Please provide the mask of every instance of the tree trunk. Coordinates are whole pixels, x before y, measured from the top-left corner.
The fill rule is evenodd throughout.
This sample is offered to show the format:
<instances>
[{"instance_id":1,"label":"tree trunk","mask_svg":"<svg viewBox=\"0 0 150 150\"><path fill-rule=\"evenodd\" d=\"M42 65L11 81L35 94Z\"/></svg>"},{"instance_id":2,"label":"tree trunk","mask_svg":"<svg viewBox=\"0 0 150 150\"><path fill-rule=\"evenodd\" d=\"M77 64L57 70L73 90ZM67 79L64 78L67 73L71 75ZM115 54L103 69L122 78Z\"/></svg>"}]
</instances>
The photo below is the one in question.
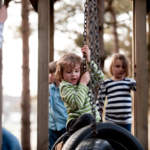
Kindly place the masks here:
<instances>
[{"instance_id":1,"label":"tree trunk","mask_svg":"<svg viewBox=\"0 0 150 150\"><path fill-rule=\"evenodd\" d=\"M29 25L28 17L29 15L29 5L28 0L22 0L22 25L21 29L23 45L23 56L22 77L23 81L22 94L22 101L21 105L22 109L22 120L21 137L21 141L23 150L29 150L31 149L30 138L30 97L29 80L29 40L29 30L30 32Z\"/></svg>"},{"instance_id":2,"label":"tree trunk","mask_svg":"<svg viewBox=\"0 0 150 150\"><path fill-rule=\"evenodd\" d=\"M98 0L98 7L99 21L99 35L100 49L100 65L103 70L104 66L105 54L104 47L104 39L103 38L104 30L103 26L104 22L104 0Z\"/></svg>"},{"instance_id":3,"label":"tree trunk","mask_svg":"<svg viewBox=\"0 0 150 150\"><path fill-rule=\"evenodd\" d=\"M114 10L112 7L111 12L113 23L113 28L114 40L114 44L115 44L114 48L114 52L117 53L119 52L119 43L118 39L117 26L116 15Z\"/></svg>"},{"instance_id":4,"label":"tree trunk","mask_svg":"<svg viewBox=\"0 0 150 150\"><path fill-rule=\"evenodd\" d=\"M150 90L150 75L149 77L150 73L150 11L148 14L148 29L149 27L148 36L148 73L149 79L148 77L149 88L149 92ZM150 106L150 98L149 100L148 104L149 102L149 108ZM150 91L149 93L149 98L150 96Z\"/></svg>"},{"instance_id":5,"label":"tree trunk","mask_svg":"<svg viewBox=\"0 0 150 150\"><path fill-rule=\"evenodd\" d=\"M110 12L110 13L112 17L112 24L113 28L114 42L115 46L114 44L114 51L115 53L119 52L119 43L117 29L117 25L116 14L114 9L112 5L113 5L113 1L115 0L107 0L108 5L106 9L106 11Z\"/></svg>"}]
</instances>

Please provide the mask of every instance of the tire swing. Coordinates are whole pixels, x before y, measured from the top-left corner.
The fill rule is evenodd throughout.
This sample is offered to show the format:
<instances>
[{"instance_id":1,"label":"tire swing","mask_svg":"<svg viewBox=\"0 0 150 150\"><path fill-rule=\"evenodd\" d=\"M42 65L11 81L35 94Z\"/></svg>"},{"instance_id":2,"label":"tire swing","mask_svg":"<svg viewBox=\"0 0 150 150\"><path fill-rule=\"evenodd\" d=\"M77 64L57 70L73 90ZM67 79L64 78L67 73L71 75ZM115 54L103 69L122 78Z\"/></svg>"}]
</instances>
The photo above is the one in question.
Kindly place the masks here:
<instances>
[{"instance_id":1,"label":"tire swing","mask_svg":"<svg viewBox=\"0 0 150 150\"><path fill-rule=\"evenodd\" d=\"M106 123L98 122L100 123L93 122L93 124L87 126L80 129L70 136L64 144L62 148L62 150L144 150L136 138L129 132L125 129L115 124L110 123ZM84 44L88 44L91 51L91 60L94 60L96 64L100 64L100 57L99 34L99 28L98 21L99 23L97 12L97 0L86 0L85 4L84 21L84 31L83 36L84 40ZM92 73L92 69L91 68L90 73L91 79L89 83L89 89L90 89L89 93L90 101L92 109L93 116L96 118L96 105L97 99L102 99L102 96L98 97L98 90L102 88L102 84L103 82L99 77ZM57 140L52 149L53 150L55 150L55 146L62 141L62 140L65 135L66 134L64 134ZM86 56L84 56L84 63L83 67L85 71L87 67L86 59ZM88 25L88 29L87 31L87 27ZM100 114L101 116L101 111ZM87 33L88 30L88 34Z\"/></svg>"},{"instance_id":2,"label":"tire swing","mask_svg":"<svg viewBox=\"0 0 150 150\"><path fill-rule=\"evenodd\" d=\"M129 132L125 129L115 124L109 123L97 123L96 126L97 134L96 132L96 136L94 132L93 133L92 125L87 126L77 131L68 139L63 147L63 150L144 150L138 140Z\"/></svg>"}]
</instances>

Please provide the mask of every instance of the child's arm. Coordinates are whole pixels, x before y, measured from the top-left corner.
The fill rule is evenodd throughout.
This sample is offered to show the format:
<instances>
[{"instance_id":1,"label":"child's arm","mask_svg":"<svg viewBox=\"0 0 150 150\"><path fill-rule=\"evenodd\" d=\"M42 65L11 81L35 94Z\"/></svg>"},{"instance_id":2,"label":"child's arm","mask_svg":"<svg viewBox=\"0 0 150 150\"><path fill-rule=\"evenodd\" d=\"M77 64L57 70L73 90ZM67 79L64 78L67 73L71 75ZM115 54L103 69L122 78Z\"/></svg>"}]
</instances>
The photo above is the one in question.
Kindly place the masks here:
<instances>
[{"instance_id":1,"label":"child's arm","mask_svg":"<svg viewBox=\"0 0 150 150\"><path fill-rule=\"evenodd\" d=\"M131 78L130 81L130 89L136 91L136 81L135 80Z\"/></svg>"},{"instance_id":2,"label":"child's arm","mask_svg":"<svg viewBox=\"0 0 150 150\"><path fill-rule=\"evenodd\" d=\"M80 83L86 86L89 82L90 78L90 75L88 71L86 72L82 75L80 79Z\"/></svg>"},{"instance_id":3,"label":"child's arm","mask_svg":"<svg viewBox=\"0 0 150 150\"><path fill-rule=\"evenodd\" d=\"M102 70L99 69L96 63L92 60L89 64L89 67L91 71L91 76L92 74L93 80L96 80L94 81L98 82L104 79L104 72L103 74Z\"/></svg>"},{"instance_id":4,"label":"child's arm","mask_svg":"<svg viewBox=\"0 0 150 150\"><path fill-rule=\"evenodd\" d=\"M85 56L88 63L90 62L90 55L91 53L89 47L88 49L88 45L84 45L81 49L83 56Z\"/></svg>"},{"instance_id":5,"label":"child's arm","mask_svg":"<svg viewBox=\"0 0 150 150\"><path fill-rule=\"evenodd\" d=\"M5 5L3 5L0 9L0 23L4 23L7 18L7 9Z\"/></svg>"},{"instance_id":6,"label":"child's arm","mask_svg":"<svg viewBox=\"0 0 150 150\"><path fill-rule=\"evenodd\" d=\"M68 107L72 110L77 110L81 108L84 104L85 103L85 99L87 98L88 91L88 87L82 84L76 85L73 86L73 85L67 82L63 81L60 84L60 94L62 99L65 103L67 106Z\"/></svg>"},{"instance_id":7,"label":"child's arm","mask_svg":"<svg viewBox=\"0 0 150 150\"><path fill-rule=\"evenodd\" d=\"M0 9L0 48L2 48L2 43L3 39L2 34L4 23L7 17L7 10L6 6L2 6Z\"/></svg>"},{"instance_id":8,"label":"child's arm","mask_svg":"<svg viewBox=\"0 0 150 150\"><path fill-rule=\"evenodd\" d=\"M90 71L92 75L93 78L94 76L94 80L98 82L99 81L103 80L104 79L104 75L102 71L102 70L99 69L97 65L93 60L91 62L90 58L90 54L91 54L90 50L87 45L84 45L81 50L84 56L85 54L87 61L89 65L90 66L88 66Z\"/></svg>"}]
</instances>

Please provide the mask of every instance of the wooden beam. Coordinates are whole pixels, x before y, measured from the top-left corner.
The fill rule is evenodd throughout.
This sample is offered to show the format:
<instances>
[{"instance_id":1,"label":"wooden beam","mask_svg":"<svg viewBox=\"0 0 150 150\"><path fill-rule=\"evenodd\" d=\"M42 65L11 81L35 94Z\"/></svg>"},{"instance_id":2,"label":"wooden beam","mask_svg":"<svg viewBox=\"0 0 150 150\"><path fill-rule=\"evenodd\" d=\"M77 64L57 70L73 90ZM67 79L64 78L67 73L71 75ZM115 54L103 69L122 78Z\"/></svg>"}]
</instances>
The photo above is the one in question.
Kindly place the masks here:
<instances>
[{"instance_id":1,"label":"wooden beam","mask_svg":"<svg viewBox=\"0 0 150 150\"><path fill-rule=\"evenodd\" d=\"M133 23L135 28L134 31L135 32L134 35L135 35L134 40L134 45L136 57L136 72L137 90L135 96L134 110L135 114L134 116L135 120L135 135L143 146L145 150L149 149L148 148L148 67L147 63L148 59L148 55L146 43L146 0L135 0L133 1L134 11L134 21Z\"/></svg>"},{"instance_id":2,"label":"wooden beam","mask_svg":"<svg viewBox=\"0 0 150 150\"><path fill-rule=\"evenodd\" d=\"M1 150L2 140L2 48L0 48L0 150Z\"/></svg>"},{"instance_id":3,"label":"wooden beam","mask_svg":"<svg viewBox=\"0 0 150 150\"><path fill-rule=\"evenodd\" d=\"M31 4L36 12L38 11L38 0L28 0L32 3Z\"/></svg>"},{"instance_id":4,"label":"wooden beam","mask_svg":"<svg viewBox=\"0 0 150 150\"><path fill-rule=\"evenodd\" d=\"M48 60L49 52L48 54L49 48L49 0L39 0L38 7L38 16L39 20L38 29L39 48L38 55L38 126L37 124L38 129L37 134L38 132L37 139L37 150L48 150L48 66L49 58Z\"/></svg>"},{"instance_id":5,"label":"wooden beam","mask_svg":"<svg viewBox=\"0 0 150 150\"><path fill-rule=\"evenodd\" d=\"M50 42L49 40L50 44L50 48L49 57L49 61L53 61L54 59L54 1L52 0L50 0Z\"/></svg>"},{"instance_id":6,"label":"wooden beam","mask_svg":"<svg viewBox=\"0 0 150 150\"><path fill-rule=\"evenodd\" d=\"M3 98L2 93L2 47L0 47L0 150L2 149L2 96ZM2 6L2 2L4 1L0 0L0 8Z\"/></svg>"},{"instance_id":7,"label":"wooden beam","mask_svg":"<svg viewBox=\"0 0 150 150\"><path fill-rule=\"evenodd\" d=\"M135 10L134 11L135 8L134 3L132 3L133 14L133 18L132 22L133 22L132 26L133 30L132 33L133 31L132 35L133 33L132 40L132 54L131 52L132 56L131 68L132 74L132 76L135 80L136 78L136 57L135 42L135 23L134 25L135 21L135 12L134 14ZM132 129L132 133L134 136L135 132L135 123L136 121L134 108L135 104L135 93L131 93L133 94L132 97L132 106L133 114L132 112L133 118L132 127L131 131Z\"/></svg>"}]
</instances>

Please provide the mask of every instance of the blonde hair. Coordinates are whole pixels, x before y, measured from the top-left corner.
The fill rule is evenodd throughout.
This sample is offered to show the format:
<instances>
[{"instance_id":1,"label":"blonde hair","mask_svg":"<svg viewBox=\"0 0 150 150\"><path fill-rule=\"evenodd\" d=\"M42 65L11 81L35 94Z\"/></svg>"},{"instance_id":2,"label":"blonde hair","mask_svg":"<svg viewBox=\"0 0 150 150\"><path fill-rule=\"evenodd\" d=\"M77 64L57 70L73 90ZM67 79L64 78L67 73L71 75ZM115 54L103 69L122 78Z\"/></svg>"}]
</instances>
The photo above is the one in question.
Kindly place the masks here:
<instances>
[{"instance_id":1,"label":"blonde hair","mask_svg":"<svg viewBox=\"0 0 150 150\"><path fill-rule=\"evenodd\" d=\"M57 61L51 61L53 62L49 62L48 66L49 70L49 73L55 73L56 69L56 65Z\"/></svg>"},{"instance_id":2,"label":"blonde hair","mask_svg":"<svg viewBox=\"0 0 150 150\"><path fill-rule=\"evenodd\" d=\"M74 66L78 64L81 65L82 61L82 58L79 56L73 53L68 53L66 54L62 57L60 59L57 63L56 68L56 75L55 73L57 80L61 82L63 79L63 74L64 68L68 68L68 69L76 67Z\"/></svg>"},{"instance_id":3,"label":"blonde hair","mask_svg":"<svg viewBox=\"0 0 150 150\"><path fill-rule=\"evenodd\" d=\"M124 70L125 70L126 76L126 78L129 74L129 63L127 57L125 57L125 55L119 53L115 53L112 57L112 60L110 66L110 67L109 71L110 69L110 73L113 77L113 72L112 71L113 65L114 65L116 60L118 59L122 61Z\"/></svg>"}]
</instances>

